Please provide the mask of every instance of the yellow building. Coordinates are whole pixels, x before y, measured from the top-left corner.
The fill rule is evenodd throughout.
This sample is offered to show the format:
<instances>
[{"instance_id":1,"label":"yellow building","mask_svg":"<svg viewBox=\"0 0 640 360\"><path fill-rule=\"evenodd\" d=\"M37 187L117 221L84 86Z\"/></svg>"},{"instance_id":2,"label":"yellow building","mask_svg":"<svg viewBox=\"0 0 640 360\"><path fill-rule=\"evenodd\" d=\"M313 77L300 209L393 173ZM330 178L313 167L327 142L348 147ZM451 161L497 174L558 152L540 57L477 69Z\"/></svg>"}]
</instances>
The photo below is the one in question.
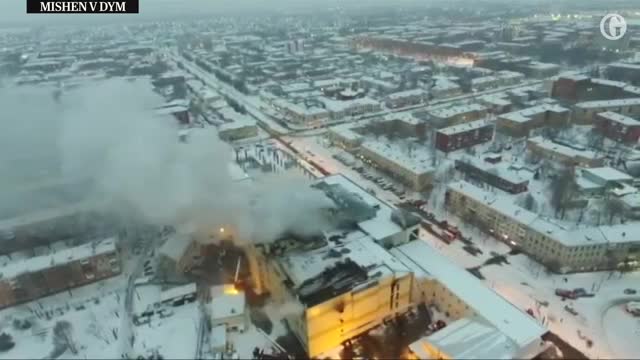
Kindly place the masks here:
<instances>
[{"instance_id":1,"label":"yellow building","mask_svg":"<svg viewBox=\"0 0 640 360\"><path fill-rule=\"evenodd\" d=\"M563 226L518 206L510 198L500 197L479 188L472 184L462 181L449 185L446 195L446 205L450 211L465 219L473 219L476 225L487 231L491 232L498 238L512 246L516 246L538 261L557 272L572 272L614 269L626 266L637 266L640 259L640 236L636 228L637 224L631 223L608 226L579 227Z\"/></svg>"}]
</instances>

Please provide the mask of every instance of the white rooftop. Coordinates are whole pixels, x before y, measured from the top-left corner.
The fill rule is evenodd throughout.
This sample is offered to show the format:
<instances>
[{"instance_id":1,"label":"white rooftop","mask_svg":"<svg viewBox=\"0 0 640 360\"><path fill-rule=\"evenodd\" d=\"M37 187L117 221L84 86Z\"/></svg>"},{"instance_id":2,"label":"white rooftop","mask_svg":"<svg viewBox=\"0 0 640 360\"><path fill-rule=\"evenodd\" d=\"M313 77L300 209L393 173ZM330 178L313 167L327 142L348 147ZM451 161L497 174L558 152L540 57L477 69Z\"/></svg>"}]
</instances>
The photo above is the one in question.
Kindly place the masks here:
<instances>
[{"instance_id":1,"label":"white rooftop","mask_svg":"<svg viewBox=\"0 0 640 360\"><path fill-rule=\"evenodd\" d=\"M499 118L509 120L515 122L525 122L530 121L532 117L539 114L544 113L548 111L560 113L564 112L568 112L568 110L558 105L554 104L544 104L500 115Z\"/></svg>"},{"instance_id":2,"label":"white rooftop","mask_svg":"<svg viewBox=\"0 0 640 360\"><path fill-rule=\"evenodd\" d=\"M601 158L601 156L598 156L594 151L588 150L582 150L563 145L544 138L540 136L529 139L528 141L532 143L541 148L558 153L562 154L569 157L580 157L593 160Z\"/></svg>"},{"instance_id":3,"label":"white rooftop","mask_svg":"<svg viewBox=\"0 0 640 360\"><path fill-rule=\"evenodd\" d=\"M225 284L227 285L213 286L211 289L211 303L209 304L210 312L212 319L220 320L244 314L246 305L245 294L244 292L236 290L233 284Z\"/></svg>"},{"instance_id":4,"label":"white rooftop","mask_svg":"<svg viewBox=\"0 0 640 360\"><path fill-rule=\"evenodd\" d=\"M437 118L447 118L467 113L478 111L484 111L488 109L484 106L479 104L471 104L469 105L462 105L445 108L440 109L436 109L429 111L429 114Z\"/></svg>"},{"instance_id":5,"label":"white rooftop","mask_svg":"<svg viewBox=\"0 0 640 360\"><path fill-rule=\"evenodd\" d=\"M607 108L625 106L640 106L640 98L629 98L627 99L606 100L602 101L593 101L583 102L575 104L576 107L584 109L588 109Z\"/></svg>"},{"instance_id":6,"label":"white rooftop","mask_svg":"<svg viewBox=\"0 0 640 360\"><path fill-rule=\"evenodd\" d=\"M609 111L605 112L603 112L598 114L598 116L626 126L640 126L640 121L637 120L628 116L623 115L615 112Z\"/></svg>"},{"instance_id":7,"label":"white rooftop","mask_svg":"<svg viewBox=\"0 0 640 360\"><path fill-rule=\"evenodd\" d=\"M100 240L74 247L65 249L49 254L11 262L0 268L0 277L7 279L12 279L22 274L38 272L51 267L62 265L100 255L111 253L117 251L116 244L117 240L113 237Z\"/></svg>"},{"instance_id":8,"label":"white rooftop","mask_svg":"<svg viewBox=\"0 0 640 360\"><path fill-rule=\"evenodd\" d=\"M430 343L443 353L453 359L514 359L518 357L519 347L503 333L480 318L462 318L447 325L446 327L423 339L419 340L415 344L424 341Z\"/></svg>"},{"instance_id":9,"label":"white rooftop","mask_svg":"<svg viewBox=\"0 0 640 360\"><path fill-rule=\"evenodd\" d=\"M401 148L401 146L395 143L388 143L370 139L363 142L360 149L365 149L396 164L398 166L416 175L426 174L431 173L434 169L432 162L431 154L427 152L417 149L413 150L411 158L408 153Z\"/></svg>"},{"instance_id":10,"label":"white rooftop","mask_svg":"<svg viewBox=\"0 0 640 360\"><path fill-rule=\"evenodd\" d=\"M161 292L160 297L161 302L167 301L179 298L183 296L196 293L197 288L195 283L190 283L185 285L173 287L168 289Z\"/></svg>"},{"instance_id":11,"label":"white rooftop","mask_svg":"<svg viewBox=\"0 0 640 360\"><path fill-rule=\"evenodd\" d=\"M486 286L478 279L464 269L453 263L424 241L416 240L390 250L398 259L404 262L412 262L431 278L436 279L471 308L476 314L498 330L502 334L519 347L524 347L534 342L540 341L540 337L546 333L547 329L525 312L517 308L501 296Z\"/></svg>"},{"instance_id":12,"label":"white rooftop","mask_svg":"<svg viewBox=\"0 0 640 360\"><path fill-rule=\"evenodd\" d=\"M491 122L484 120L479 120L470 122L456 125L440 129L436 132L446 135L450 135L457 134L482 128L486 126L492 126Z\"/></svg>"}]
</instances>

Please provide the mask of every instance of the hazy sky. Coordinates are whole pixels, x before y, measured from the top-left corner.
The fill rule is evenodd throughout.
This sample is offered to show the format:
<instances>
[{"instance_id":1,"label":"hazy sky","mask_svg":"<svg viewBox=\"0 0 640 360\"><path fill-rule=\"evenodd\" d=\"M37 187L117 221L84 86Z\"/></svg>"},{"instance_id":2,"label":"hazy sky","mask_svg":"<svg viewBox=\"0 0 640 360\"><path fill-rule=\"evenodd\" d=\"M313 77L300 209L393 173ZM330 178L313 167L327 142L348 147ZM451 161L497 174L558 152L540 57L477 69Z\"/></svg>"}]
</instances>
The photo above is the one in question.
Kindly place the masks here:
<instances>
[{"instance_id":1,"label":"hazy sky","mask_svg":"<svg viewBox=\"0 0 640 360\"><path fill-rule=\"evenodd\" d=\"M433 2L433 0L140 0L140 15L97 15L101 16L115 16L119 17L126 16L144 18L159 16L179 15L212 14L234 11L253 11L257 12L278 9L305 10L319 7L328 8L341 5L346 6L364 5L368 6L388 4L392 1L394 5L401 3L422 3ZM63 17L69 19L69 15L60 15L26 14L26 0L0 0L0 26L12 25L18 22L39 23L45 21L59 22ZM95 17L96 15L73 14L72 18L85 21L87 17Z\"/></svg>"}]
</instances>

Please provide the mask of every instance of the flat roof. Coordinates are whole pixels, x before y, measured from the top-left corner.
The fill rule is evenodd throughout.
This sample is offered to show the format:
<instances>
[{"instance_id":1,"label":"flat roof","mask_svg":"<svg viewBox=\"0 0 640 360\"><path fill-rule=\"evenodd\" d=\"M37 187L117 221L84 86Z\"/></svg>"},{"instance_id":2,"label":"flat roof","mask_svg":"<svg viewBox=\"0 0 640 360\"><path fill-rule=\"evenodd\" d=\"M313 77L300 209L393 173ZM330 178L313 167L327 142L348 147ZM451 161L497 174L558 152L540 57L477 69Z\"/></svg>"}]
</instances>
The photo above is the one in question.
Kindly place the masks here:
<instances>
[{"instance_id":1,"label":"flat roof","mask_svg":"<svg viewBox=\"0 0 640 360\"><path fill-rule=\"evenodd\" d=\"M424 340L432 344L442 352L454 359L512 359L517 358L520 349L509 337L482 319L474 317L475 318L465 318L459 319L449 324L444 328L427 337Z\"/></svg>"},{"instance_id":2,"label":"flat roof","mask_svg":"<svg viewBox=\"0 0 640 360\"><path fill-rule=\"evenodd\" d=\"M626 99L607 100L599 101L594 101L582 102L574 105L578 108L586 109L601 108L615 107L624 106L636 106L640 105L640 98L630 98Z\"/></svg>"},{"instance_id":3,"label":"flat roof","mask_svg":"<svg viewBox=\"0 0 640 360\"><path fill-rule=\"evenodd\" d=\"M360 147L361 149L365 149L396 164L398 166L416 175L421 175L431 173L434 169L432 162L431 154L427 152L417 149L413 151L413 157L410 157L401 150L399 145L391 143L386 143L370 139L363 142Z\"/></svg>"},{"instance_id":4,"label":"flat roof","mask_svg":"<svg viewBox=\"0 0 640 360\"><path fill-rule=\"evenodd\" d=\"M183 296L192 294L196 293L197 289L195 282L187 284L170 288L161 292L160 297L161 302L172 300Z\"/></svg>"},{"instance_id":5,"label":"flat roof","mask_svg":"<svg viewBox=\"0 0 640 360\"><path fill-rule=\"evenodd\" d=\"M234 284L224 284L226 285L213 286L211 289L211 293L212 299L209 305L212 319L224 319L230 317L242 315L245 313L246 301L244 292L236 290Z\"/></svg>"},{"instance_id":6,"label":"flat roof","mask_svg":"<svg viewBox=\"0 0 640 360\"><path fill-rule=\"evenodd\" d=\"M111 237L74 247L65 249L49 254L11 262L0 268L0 277L7 279L11 279L25 273L32 273L41 271L58 265L62 265L96 256L117 251L116 245L117 241L115 237Z\"/></svg>"},{"instance_id":7,"label":"flat roof","mask_svg":"<svg viewBox=\"0 0 640 360\"><path fill-rule=\"evenodd\" d=\"M549 331L529 315L512 304L491 289L486 286L478 279L464 269L456 265L424 241L415 240L390 250L392 254L398 256L401 261L409 261L420 267L431 278L435 278L491 325L497 329L510 340L520 347L524 347L534 342L540 341L541 336Z\"/></svg>"},{"instance_id":8,"label":"flat roof","mask_svg":"<svg viewBox=\"0 0 640 360\"><path fill-rule=\"evenodd\" d=\"M569 110L561 106L554 104L543 104L512 112L499 115L499 118L521 123L525 122L530 121L532 117L539 114L544 113L548 111L560 113L564 112L568 112Z\"/></svg>"},{"instance_id":9,"label":"flat roof","mask_svg":"<svg viewBox=\"0 0 640 360\"><path fill-rule=\"evenodd\" d=\"M602 158L602 156L598 156L594 151L588 150L582 150L574 148L561 144L552 141L539 136L527 140L530 142L544 149L558 153L563 154L570 157L575 157L579 156L588 159L596 160Z\"/></svg>"},{"instance_id":10,"label":"flat roof","mask_svg":"<svg viewBox=\"0 0 640 360\"><path fill-rule=\"evenodd\" d=\"M606 111L606 112L599 113L598 116L612 121L618 123L622 124L626 126L640 126L640 121L625 115L610 111Z\"/></svg>"},{"instance_id":11,"label":"flat roof","mask_svg":"<svg viewBox=\"0 0 640 360\"><path fill-rule=\"evenodd\" d=\"M494 194L465 181L458 181L448 185L448 189L461 194L492 209L517 223L552 239L568 247L573 247L640 242L640 235L637 223L630 222L622 224L607 226L578 227L574 224L560 224L516 205L510 198Z\"/></svg>"},{"instance_id":12,"label":"flat roof","mask_svg":"<svg viewBox=\"0 0 640 360\"><path fill-rule=\"evenodd\" d=\"M477 111L484 111L488 109L484 106L479 104L471 104L469 105L463 105L455 106L439 109L430 110L429 113L431 115L438 118L447 118L467 113Z\"/></svg>"},{"instance_id":13,"label":"flat roof","mask_svg":"<svg viewBox=\"0 0 640 360\"><path fill-rule=\"evenodd\" d=\"M493 124L486 120L478 120L470 122L456 125L440 129L436 132L446 135L451 135L471 131L482 128L486 126L493 126Z\"/></svg>"}]
</instances>

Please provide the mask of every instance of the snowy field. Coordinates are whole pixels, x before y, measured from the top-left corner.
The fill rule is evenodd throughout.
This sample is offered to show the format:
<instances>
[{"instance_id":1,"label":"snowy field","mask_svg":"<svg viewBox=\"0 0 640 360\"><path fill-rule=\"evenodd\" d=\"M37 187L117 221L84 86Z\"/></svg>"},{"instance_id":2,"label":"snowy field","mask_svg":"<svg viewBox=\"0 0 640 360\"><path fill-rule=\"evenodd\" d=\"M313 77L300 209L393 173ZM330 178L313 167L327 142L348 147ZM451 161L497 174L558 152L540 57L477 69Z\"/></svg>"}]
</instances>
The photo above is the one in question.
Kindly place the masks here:
<instances>
[{"instance_id":1,"label":"snowy field","mask_svg":"<svg viewBox=\"0 0 640 360\"><path fill-rule=\"evenodd\" d=\"M125 282L124 278L118 277L48 297L4 310L0 312L0 330L12 336L16 346L6 352L0 352L0 359L56 358L75 359L97 358L104 359L121 358L119 335L122 314ZM31 326L27 329L20 329L15 326L14 320L28 320ZM57 328L65 331L53 331Z\"/></svg>"}]
</instances>

